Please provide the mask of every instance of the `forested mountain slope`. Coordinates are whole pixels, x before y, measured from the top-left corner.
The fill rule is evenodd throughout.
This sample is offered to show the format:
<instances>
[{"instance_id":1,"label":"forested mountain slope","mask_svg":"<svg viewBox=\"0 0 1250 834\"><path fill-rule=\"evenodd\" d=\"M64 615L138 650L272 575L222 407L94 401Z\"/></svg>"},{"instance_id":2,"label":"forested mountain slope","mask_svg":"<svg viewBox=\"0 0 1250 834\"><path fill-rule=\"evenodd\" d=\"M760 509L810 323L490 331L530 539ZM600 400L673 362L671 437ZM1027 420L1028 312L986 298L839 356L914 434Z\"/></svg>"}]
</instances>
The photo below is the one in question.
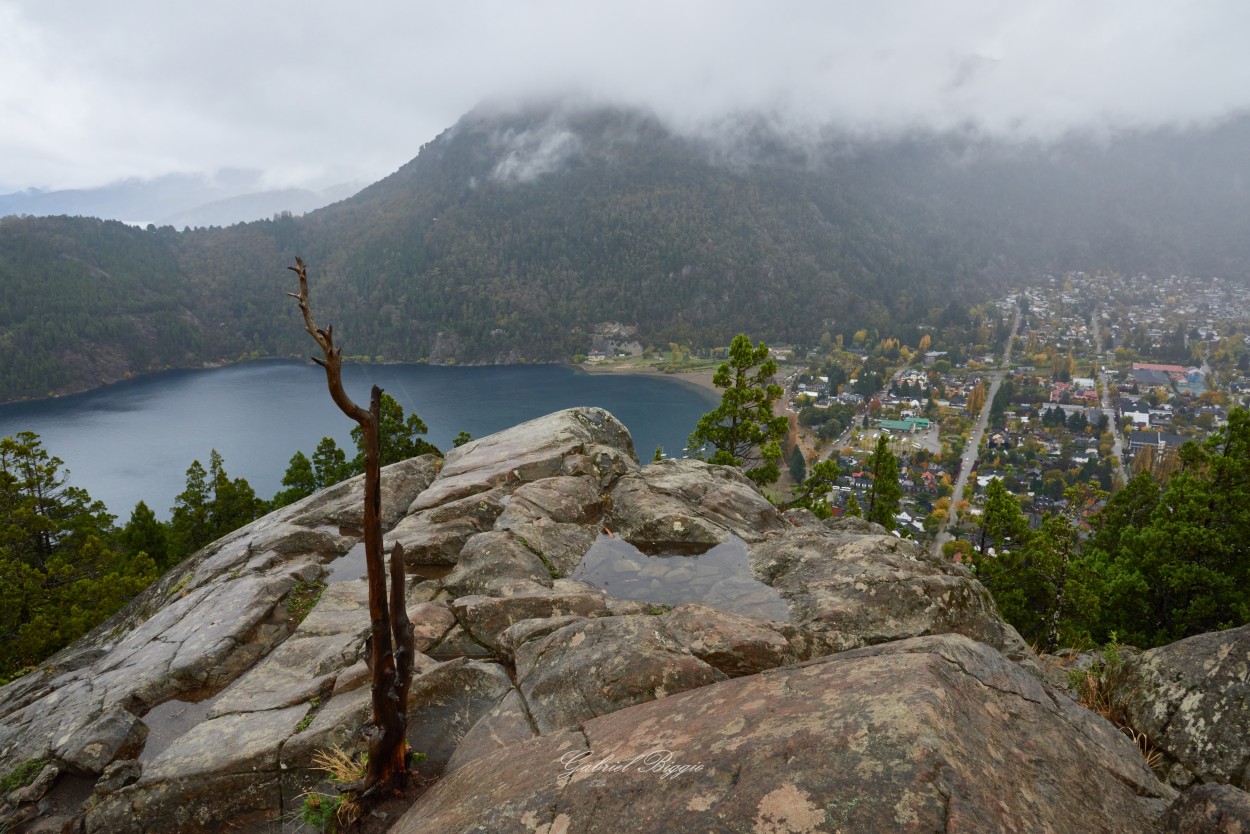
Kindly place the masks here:
<instances>
[{"instance_id":1,"label":"forested mountain slope","mask_svg":"<svg viewBox=\"0 0 1250 834\"><path fill-rule=\"evenodd\" d=\"M814 341L824 330L849 333L865 325L885 330L922 319L954 299L972 302L1039 272L1076 269L1217 274L1238 280L1250 272L1250 243L1238 223L1249 212L1250 118L1185 132L1160 131L1042 145L923 133L885 139L827 134L798 141L757 120L742 119L711 138L680 135L639 111L548 106L471 112L394 174L347 200L306 215L181 233L81 218L0 219L0 340L11 359L0 371L0 400L85 388L137 371L307 350L286 296L286 266L299 253L309 264L322 317L335 323L348 353L392 359L471 362L558 361L587 348L589 328L604 320L637 324L643 342L720 345L742 330L772 341Z\"/></svg>"}]
</instances>

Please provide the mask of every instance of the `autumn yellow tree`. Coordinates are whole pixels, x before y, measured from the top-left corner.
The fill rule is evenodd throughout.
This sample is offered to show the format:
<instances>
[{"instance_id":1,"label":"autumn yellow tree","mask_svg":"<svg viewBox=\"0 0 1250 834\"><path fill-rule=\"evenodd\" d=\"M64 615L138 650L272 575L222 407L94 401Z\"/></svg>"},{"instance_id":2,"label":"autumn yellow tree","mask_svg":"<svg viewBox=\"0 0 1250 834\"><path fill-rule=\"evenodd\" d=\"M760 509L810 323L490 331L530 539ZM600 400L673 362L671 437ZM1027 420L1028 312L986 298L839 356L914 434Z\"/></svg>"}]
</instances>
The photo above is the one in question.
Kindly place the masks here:
<instances>
[{"instance_id":1,"label":"autumn yellow tree","mask_svg":"<svg viewBox=\"0 0 1250 834\"><path fill-rule=\"evenodd\" d=\"M983 381L979 381L969 393L967 401L967 410L970 415L976 415L980 413L984 406L986 401L986 390Z\"/></svg>"}]
</instances>

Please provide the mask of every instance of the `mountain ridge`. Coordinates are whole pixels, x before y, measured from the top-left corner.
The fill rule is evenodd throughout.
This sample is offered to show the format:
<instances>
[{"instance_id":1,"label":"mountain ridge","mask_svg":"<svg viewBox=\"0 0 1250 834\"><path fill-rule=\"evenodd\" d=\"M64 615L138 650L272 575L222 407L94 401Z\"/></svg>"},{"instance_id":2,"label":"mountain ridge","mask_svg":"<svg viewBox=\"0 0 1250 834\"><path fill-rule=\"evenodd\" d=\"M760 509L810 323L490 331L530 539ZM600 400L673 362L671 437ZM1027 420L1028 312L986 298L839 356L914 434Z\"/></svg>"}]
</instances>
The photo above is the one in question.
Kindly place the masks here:
<instances>
[{"instance_id":1,"label":"mountain ridge","mask_svg":"<svg viewBox=\"0 0 1250 834\"><path fill-rule=\"evenodd\" d=\"M757 118L716 140L675 132L654 116L638 110L556 104L519 108L493 107L470 112L394 173L348 198L310 213L180 233L170 226L144 230L76 218L5 218L0 227L0 338L15 346L23 371L0 371L0 400L79 390L139 372L260 356L304 355L303 333L278 283L296 254L308 261L318 308L352 355L438 362L564 361L587 348L594 323L614 320L638 326L642 343L722 346L739 331L772 341L813 343L824 331L849 334L862 327L898 335L952 302L975 303L1046 272L1102 268L1122 272L1216 274L1241 281L1250 273L1250 244L1236 220L1250 212L1250 161L1238 151L1250 142L1250 118L1240 117L1205 130L1131 133L1097 141L1075 137L1049 145L1006 143L972 134L915 133L874 140L831 132L800 143ZM55 273L63 301L41 308L27 288Z\"/></svg>"}]
</instances>

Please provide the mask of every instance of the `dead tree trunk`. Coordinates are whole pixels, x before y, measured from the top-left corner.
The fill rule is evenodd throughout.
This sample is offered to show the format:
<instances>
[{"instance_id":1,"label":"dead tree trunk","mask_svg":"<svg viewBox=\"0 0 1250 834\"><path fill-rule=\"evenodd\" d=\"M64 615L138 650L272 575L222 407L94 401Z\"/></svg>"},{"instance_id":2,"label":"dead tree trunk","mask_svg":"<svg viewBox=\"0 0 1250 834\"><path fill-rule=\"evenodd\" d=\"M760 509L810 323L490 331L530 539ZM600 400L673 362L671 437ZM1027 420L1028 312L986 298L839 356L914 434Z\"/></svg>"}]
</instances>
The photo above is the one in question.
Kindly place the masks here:
<instances>
[{"instance_id":1,"label":"dead tree trunk","mask_svg":"<svg viewBox=\"0 0 1250 834\"><path fill-rule=\"evenodd\" d=\"M330 395L337 406L361 427L365 445L364 537L371 627L367 659L372 678L372 722L366 732L369 756L367 774L362 783L346 787L364 797L379 788L400 787L407 774L405 762L406 705L411 682L413 655L413 627L406 613L404 558L402 547L397 543L390 557L390 596L382 551L379 433L381 388L372 386L369 409L361 408L349 398L343 387L341 372L341 349L334 345L332 324L323 330L316 327L310 306L306 267L299 257L290 268L299 278L299 293L287 293L297 299L307 330L321 348L323 356L312 360L325 369Z\"/></svg>"}]
</instances>

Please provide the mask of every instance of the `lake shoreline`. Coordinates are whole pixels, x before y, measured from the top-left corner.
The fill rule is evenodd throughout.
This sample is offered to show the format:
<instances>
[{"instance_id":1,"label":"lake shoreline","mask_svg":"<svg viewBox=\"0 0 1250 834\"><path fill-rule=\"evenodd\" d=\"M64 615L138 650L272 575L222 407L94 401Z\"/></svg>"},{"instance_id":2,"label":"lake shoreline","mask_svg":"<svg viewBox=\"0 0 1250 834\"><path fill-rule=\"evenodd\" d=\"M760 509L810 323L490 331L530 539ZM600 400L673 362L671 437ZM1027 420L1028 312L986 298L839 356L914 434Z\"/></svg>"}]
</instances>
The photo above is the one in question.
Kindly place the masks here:
<instances>
[{"instance_id":1,"label":"lake shoreline","mask_svg":"<svg viewBox=\"0 0 1250 834\"><path fill-rule=\"evenodd\" d=\"M713 384L714 371L697 371L668 373L650 368L645 368L634 365L595 365L582 364L569 366L588 374L609 376L613 375L650 377L678 382L719 396L722 391Z\"/></svg>"},{"instance_id":2,"label":"lake shoreline","mask_svg":"<svg viewBox=\"0 0 1250 834\"><path fill-rule=\"evenodd\" d=\"M206 464L214 449L223 457L227 473L244 479L265 499L282 488L281 479L297 449L309 454L325 436L333 438L342 449L352 449L351 426L326 393L324 372L306 359L266 358L207 368L159 370L70 395L11 403L0 408L0 437L30 430L40 436L44 449L61 460L72 484L104 503L114 515L125 518L140 500L159 511L170 506L185 488L187 467L194 459ZM597 407L610 411L629 429L639 449L681 448L698 419L715 405L712 392L677 374L587 374L565 363L480 366L391 363L344 363L344 383L350 396L362 402L373 384L387 391L428 426L427 441L448 450L460 430L479 438L568 407Z\"/></svg>"},{"instance_id":3,"label":"lake shoreline","mask_svg":"<svg viewBox=\"0 0 1250 834\"><path fill-rule=\"evenodd\" d=\"M501 363L465 362L445 365L417 360L388 359L381 362L353 362L345 359L344 365L377 366L404 365L429 365L433 367L509 367L525 365L548 365L563 366L590 375L648 377L673 381L721 396L721 391L712 383L714 371L686 371L669 373L632 364L610 364L596 365L561 362ZM86 386L72 385L57 389L42 397L21 397L0 402L0 407L22 404L32 404L88 394L122 383L133 383L164 374L214 370L243 365L277 362L313 363L306 357L294 355L290 356L268 356L230 360L226 359L208 360L201 363L182 366L169 366L136 371L129 369L117 375L106 378L98 384Z\"/></svg>"}]
</instances>

